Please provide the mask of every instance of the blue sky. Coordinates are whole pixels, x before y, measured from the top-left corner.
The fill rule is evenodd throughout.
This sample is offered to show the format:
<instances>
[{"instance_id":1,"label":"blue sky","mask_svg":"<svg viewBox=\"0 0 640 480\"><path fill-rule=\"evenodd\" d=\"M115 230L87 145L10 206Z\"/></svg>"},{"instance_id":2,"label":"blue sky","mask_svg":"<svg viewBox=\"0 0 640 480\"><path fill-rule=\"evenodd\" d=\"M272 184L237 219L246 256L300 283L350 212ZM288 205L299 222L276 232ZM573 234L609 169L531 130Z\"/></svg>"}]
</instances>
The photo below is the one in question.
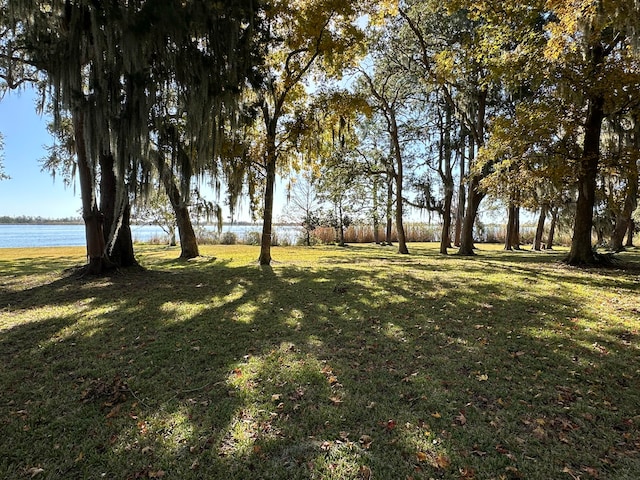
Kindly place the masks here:
<instances>
[{"instance_id":1,"label":"blue sky","mask_svg":"<svg viewBox=\"0 0 640 480\"><path fill-rule=\"evenodd\" d=\"M40 161L46 154L45 147L52 144L52 138L46 128L48 118L37 114L35 108L37 96L31 89L20 92L10 91L0 101L0 130L4 138L4 156L3 160L4 172L12 178L0 182L0 216L27 216L49 218L57 218L80 217L81 202L79 186L65 188L61 178L53 179L49 172L41 172ZM277 219L285 203L285 189L282 181L277 183L275 210ZM250 213L245 201L236 214L236 220L249 220ZM215 199L214 193L203 187L202 192L210 201Z\"/></svg>"},{"instance_id":2,"label":"blue sky","mask_svg":"<svg viewBox=\"0 0 640 480\"><path fill-rule=\"evenodd\" d=\"M0 215L19 216L39 216L47 218L79 217L80 202L79 189L65 188L61 179L54 180L49 173L41 171L39 160L46 155L45 146L51 144L52 140L46 129L47 119L37 114L35 106L36 95L33 91L28 90L21 92L10 91L0 101L0 130L4 137L4 172L12 178L0 182Z\"/></svg>"}]
</instances>

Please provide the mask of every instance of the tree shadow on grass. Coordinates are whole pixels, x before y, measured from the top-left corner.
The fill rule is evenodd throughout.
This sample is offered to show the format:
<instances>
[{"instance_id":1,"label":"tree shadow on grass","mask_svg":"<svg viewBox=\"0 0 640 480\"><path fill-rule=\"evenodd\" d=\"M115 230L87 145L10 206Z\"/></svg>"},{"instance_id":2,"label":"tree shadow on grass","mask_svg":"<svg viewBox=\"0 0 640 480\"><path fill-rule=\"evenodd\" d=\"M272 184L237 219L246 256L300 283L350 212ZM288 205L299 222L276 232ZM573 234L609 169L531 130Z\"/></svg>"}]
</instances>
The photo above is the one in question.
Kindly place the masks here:
<instances>
[{"instance_id":1,"label":"tree shadow on grass","mask_svg":"<svg viewBox=\"0 0 640 480\"><path fill-rule=\"evenodd\" d=\"M103 474L115 478L150 478L164 472L172 478L362 478L370 468L375 478L459 478L463 471L483 479L501 475L528 478L559 478L564 468L580 473L582 467L596 468L604 478L623 478L640 466L632 451L638 439L634 429L638 335L623 325L597 333L570 319L591 316L575 298L535 291L514 296L512 286L496 283L492 277L506 265L467 261L464 267L476 268L478 277L440 277L448 271L417 262L394 272L367 262L306 268L282 265L233 267L221 261L182 269L170 264L156 265L146 272L78 283L68 278L37 287L29 296L14 297L10 314L43 316L1 332L0 347L3 356L2 385L15 385L1 394L5 435L0 444L0 471L9 478L24 474L30 468L44 468L43 478L84 478ZM537 269L509 272L523 284Z\"/></svg>"}]
</instances>

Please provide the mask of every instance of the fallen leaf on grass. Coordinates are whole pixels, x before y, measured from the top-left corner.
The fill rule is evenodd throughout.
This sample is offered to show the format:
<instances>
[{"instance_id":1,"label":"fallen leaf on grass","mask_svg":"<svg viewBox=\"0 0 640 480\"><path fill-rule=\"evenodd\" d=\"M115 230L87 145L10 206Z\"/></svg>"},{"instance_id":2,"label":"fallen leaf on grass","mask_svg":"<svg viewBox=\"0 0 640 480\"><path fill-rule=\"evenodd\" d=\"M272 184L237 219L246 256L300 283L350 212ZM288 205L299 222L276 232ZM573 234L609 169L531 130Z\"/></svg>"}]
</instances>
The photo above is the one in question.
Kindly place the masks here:
<instances>
[{"instance_id":1,"label":"fallen leaf on grass","mask_svg":"<svg viewBox=\"0 0 640 480\"><path fill-rule=\"evenodd\" d=\"M156 471L149 471L148 476L150 478L161 478L165 476L165 472L163 470L160 470Z\"/></svg>"},{"instance_id":2,"label":"fallen leaf on grass","mask_svg":"<svg viewBox=\"0 0 640 480\"><path fill-rule=\"evenodd\" d=\"M585 472L594 478L599 478L599 473L597 469L591 467L585 466L581 469Z\"/></svg>"},{"instance_id":3,"label":"fallen leaf on grass","mask_svg":"<svg viewBox=\"0 0 640 480\"><path fill-rule=\"evenodd\" d=\"M570 475L573 480L580 480L580 476L576 475L569 467L565 466L562 471L562 472L567 474Z\"/></svg>"},{"instance_id":4,"label":"fallen leaf on grass","mask_svg":"<svg viewBox=\"0 0 640 480\"><path fill-rule=\"evenodd\" d=\"M371 469L367 466L361 466L359 470L359 479L364 480L371 480L372 478L372 473Z\"/></svg>"},{"instance_id":5,"label":"fallen leaf on grass","mask_svg":"<svg viewBox=\"0 0 640 480\"><path fill-rule=\"evenodd\" d=\"M480 374L482 375L477 375L476 378L479 381L487 381L488 379L488 375L486 374Z\"/></svg>"},{"instance_id":6,"label":"fallen leaf on grass","mask_svg":"<svg viewBox=\"0 0 640 480\"><path fill-rule=\"evenodd\" d=\"M467 420L463 412L459 412L461 413L457 416L455 418L456 423L460 425L460 426L464 426L467 422Z\"/></svg>"},{"instance_id":7,"label":"fallen leaf on grass","mask_svg":"<svg viewBox=\"0 0 640 480\"><path fill-rule=\"evenodd\" d=\"M515 467L511 466L507 466L506 468L505 466L505 470L510 473L513 478L523 478L522 475L519 470Z\"/></svg>"},{"instance_id":8,"label":"fallen leaf on grass","mask_svg":"<svg viewBox=\"0 0 640 480\"><path fill-rule=\"evenodd\" d=\"M371 444L373 441L372 437L368 435L365 434L360 437L359 442L365 449L369 449Z\"/></svg>"},{"instance_id":9,"label":"fallen leaf on grass","mask_svg":"<svg viewBox=\"0 0 640 480\"><path fill-rule=\"evenodd\" d=\"M121 409L121 404L118 404L110 410L106 416L107 419L113 418L119 414Z\"/></svg>"},{"instance_id":10,"label":"fallen leaf on grass","mask_svg":"<svg viewBox=\"0 0 640 480\"><path fill-rule=\"evenodd\" d=\"M547 436L547 434L545 430L539 426L540 427L536 427L533 431L533 434L537 439L541 440L546 438Z\"/></svg>"},{"instance_id":11,"label":"fallen leaf on grass","mask_svg":"<svg viewBox=\"0 0 640 480\"><path fill-rule=\"evenodd\" d=\"M43 468L35 467L31 467L33 468L29 468L26 472L27 475L28 473L31 477L32 478L44 472L44 470Z\"/></svg>"},{"instance_id":12,"label":"fallen leaf on grass","mask_svg":"<svg viewBox=\"0 0 640 480\"><path fill-rule=\"evenodd\" d=\"M468 480L473 480L476 478L475 475L475 470L469 467L459 468L460 477L461 479Z\"/></svg>"},{"instance_id":13,"label":"fallen leaf on grass","mask_svg":"<svg viewBox=\"0 0 640 480\"><path fill-rule=\"evenodd\" d=\"M421 452L417 452L416 456L419 462L423 462L428 460L429 456L425 453L420 451Z\"/></svg>"},{"instance_id":14,"label":"fallen leaf on grass","mask_svg":"<svg viewBox=\"0 0 640 480\"><path fill-rule=\"evenodd\" d=\"M440 469L447 469L450 465L451 463L450 458L443 454L439 454L435 459L435 465Z\"/></svg>"}]
</instances>

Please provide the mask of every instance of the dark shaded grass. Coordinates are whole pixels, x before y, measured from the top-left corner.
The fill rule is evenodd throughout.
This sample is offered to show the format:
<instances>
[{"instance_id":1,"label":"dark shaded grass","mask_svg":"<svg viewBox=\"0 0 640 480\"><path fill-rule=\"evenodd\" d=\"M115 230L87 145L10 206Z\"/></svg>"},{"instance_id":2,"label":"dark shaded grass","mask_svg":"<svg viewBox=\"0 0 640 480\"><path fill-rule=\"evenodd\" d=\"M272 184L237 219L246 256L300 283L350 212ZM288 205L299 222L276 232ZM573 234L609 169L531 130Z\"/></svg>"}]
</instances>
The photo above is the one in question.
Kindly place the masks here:
<instances>
[{"instance_id":1,"label":"dark shaded grass","mask_svg":"<svg viewBox=\"0 0 640 480\"><path fill-rule=\"evenodd\" d=\"M205 253L217 256L194 262L175 262L158 248L145 249L140 258L148 271L121 272L105 279L80 279L53 272L37 284L25 280L26 289L3 289L0 302L9 325L1 332L0 407L0 478L78 478L365 478L370 468L375 478L590 478L637 478L640 467L638 356L638 274L616 270L581 271L556 264L561 254L509 254L487 250L472 258L439 257L431 247L413 246L411 257L396 255L390 248L298 249L269 269L250 264L254 249L209 248ZM44 272L36 260L25 259L14 274L26 277Z\"/></svg>"}]
</instances>

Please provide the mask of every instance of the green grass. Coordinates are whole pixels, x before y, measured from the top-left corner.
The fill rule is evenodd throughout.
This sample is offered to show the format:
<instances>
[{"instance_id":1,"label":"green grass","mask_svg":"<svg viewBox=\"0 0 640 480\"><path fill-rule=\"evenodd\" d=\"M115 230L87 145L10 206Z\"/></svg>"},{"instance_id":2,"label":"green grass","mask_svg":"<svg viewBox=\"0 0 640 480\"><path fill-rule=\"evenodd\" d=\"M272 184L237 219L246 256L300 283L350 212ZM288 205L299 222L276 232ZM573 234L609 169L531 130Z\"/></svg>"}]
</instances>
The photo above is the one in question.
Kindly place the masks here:
<instances>
[{"instance_id":1,"label":"green grass","mask_svg":"<svg viewBox=\"0 0 640 480\"><path fill-rule=\"evenodd\" d=\"M0 478L219 479L515 479L638 479L640 474L640 270L581 270L560 265L561 252L505 252L483 245L475 258L440 257L435 244L412 244L410 257L398 255L393 248L372 246L275 248L272 268L257 266L258 246L202 246L203 257L189 262L176 261L179 250L158 246L139 247L138 258L147 271L124 271L105 278L75 278L64 271L85 261L83 249L0 249ZM622 259L639 265L640 251L622 253Z\"/></svg>"}]
</instances>

